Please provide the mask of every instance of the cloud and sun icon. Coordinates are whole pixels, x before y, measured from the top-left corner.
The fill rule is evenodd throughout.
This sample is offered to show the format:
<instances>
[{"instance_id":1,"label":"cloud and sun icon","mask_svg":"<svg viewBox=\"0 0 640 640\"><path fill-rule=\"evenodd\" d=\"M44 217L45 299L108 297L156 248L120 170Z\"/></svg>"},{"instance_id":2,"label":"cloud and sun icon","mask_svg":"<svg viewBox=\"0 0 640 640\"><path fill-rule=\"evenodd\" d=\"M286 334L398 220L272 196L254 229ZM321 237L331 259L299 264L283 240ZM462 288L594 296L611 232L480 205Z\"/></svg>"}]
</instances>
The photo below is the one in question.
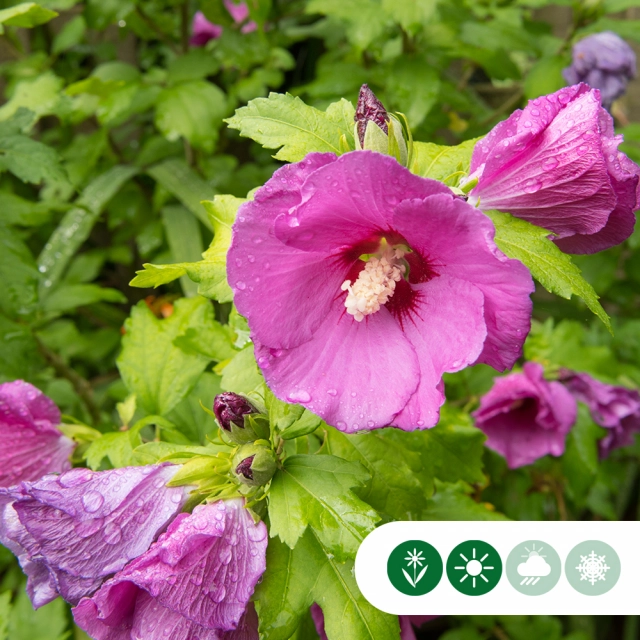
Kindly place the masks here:
<instances>
[{"instance_id":1,"label":"cloud and sun icon","mask_svg":"<svg viewBox=\"0 0 640 640\"><path fill-rule=\"evenodd\" d=\"M525 549L527 553L520 557L525 558L525 562L520 563L517 568L517 572L523 579L519 584L526 586L537 584L541 578L549 576L551 572L551 567L545 560L546 556L539 553L545 548L541 546L536 551L535 542L530 550L527 546Z\"/></svg>"}]
</instances>

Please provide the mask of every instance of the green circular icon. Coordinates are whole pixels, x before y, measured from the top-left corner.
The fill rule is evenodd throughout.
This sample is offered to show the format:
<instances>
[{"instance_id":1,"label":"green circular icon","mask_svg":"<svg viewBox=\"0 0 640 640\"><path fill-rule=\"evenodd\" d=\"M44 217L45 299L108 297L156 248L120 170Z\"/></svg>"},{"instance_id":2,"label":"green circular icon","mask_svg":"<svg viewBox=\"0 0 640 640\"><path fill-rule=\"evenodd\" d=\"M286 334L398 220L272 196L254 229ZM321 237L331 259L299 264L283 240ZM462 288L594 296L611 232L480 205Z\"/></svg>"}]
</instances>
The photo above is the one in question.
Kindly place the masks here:
<instances>
[{"instance_id":1,"label":"green circular icon","mask_svg":"<svg viewBox=\"0 0 640 640\"><path fill-rule=\"evenodd\" d=\"M427 542L420 540L409 540L397 546L389 556L387 564L387 573L390 581L397 590L407 595L414 596L424 595L434 589L441 579L443 572L443 562L437 550Z\"/></svg>"},{"instance_id":2,"label":"green circular icon","mask_svg":"<svg viewBox=\"0 0 640 640\"><path fill-rule=\"evenodd\" d=\"M577 591L585 595L597 596L606 593L614 587L618 580L621 572L621 563L618 555L612 547L604 542L591 540L583 542L574 547L568 555L565 564L565 574L572 587Z\"/></svg>"},{"instance_id":3,"label":"green circular icon","mask_svg":"<svg viewBox=\"0 0 640 640\"><path fill-rule=\"evenodd\" d=\"M453 587L460 592L466 595L475 596L483 595L491 591L499 583L502 573L502 561L497 551L486 542L477 540L470 540L457 545L450 554L447 561L447 575Z\"/></svg>"},{"instance_id":4,"label":"green circular icon","mask_svg":"<svg viewBox=\"0 0 640 640\"><path fill-rule=\"evenodd\" d=\"M538 540L531 540L518 544L510 553L506 562L506 575L511 585L518 591L526 595L533 596L543 595L553 589L558 582L562 572L562 564L559 555L548 543Z\"/></svg>"}]
</instances>

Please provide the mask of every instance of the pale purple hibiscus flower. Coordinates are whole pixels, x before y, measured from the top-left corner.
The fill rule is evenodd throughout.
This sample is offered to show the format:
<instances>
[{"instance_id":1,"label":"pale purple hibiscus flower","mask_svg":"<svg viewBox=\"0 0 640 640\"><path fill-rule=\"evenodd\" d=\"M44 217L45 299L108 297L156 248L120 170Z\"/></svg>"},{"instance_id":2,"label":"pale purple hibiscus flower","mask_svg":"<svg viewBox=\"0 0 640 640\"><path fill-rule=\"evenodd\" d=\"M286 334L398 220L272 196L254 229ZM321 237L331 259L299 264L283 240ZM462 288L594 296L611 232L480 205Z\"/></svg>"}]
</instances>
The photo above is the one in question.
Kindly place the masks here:
<instances>
[{"instance_id":1,"label":"pale purple hibiscus flower","mask_svg":"<svg viewBox=\"0 0 640 640\"><path fill-rule=\"evenodd\" d=\"M400 640L416 640L414 627L418 628L427 622L440 616L435 615L424 615L406 616L400 615L398 618L400 629ZM311 608L311 614L318 634L321 640L328 640L324 625L324 615L322 609L318 604L314 603Z\"/></svg>"},{"instance_id":2,"label":"pale purple hibiscus flower","mask_svg":"<svg viewBox=\"0 0 640 640\"><path fill-rule=\"evenodd\" d=\"M443 183L413 175L390 157L366 150L341 155L310 153L303 161L282 167L238 212L228 257L228 274L238 310L248 319L258 363L270 388L281 399L302 404L342 431L353 432L391 425L407 430L435 426L444 397L442 375L480 361L503 371L514 365L530 326L532 277L520 262L506 258L495 246L493 225L481 212L453 194Z\"/></svg>"},{"instance_id":3,"label":"pale purple hibiscus flower","mask_svg":"<svg viewBox=\"0 0 640 640\"><path fill-rule=\"evenodd\" d=\"M198 11L194 16L192 24L192 35L190 41L190 45L198 47L203 47L211 40L219 38L223 31L223 27L210 22L202 12ZM232 0L224 0L224 5L236 24L242 25L241 32L245 34L257 30L257 24L253 21L246 22L249 15L248 5L244 2L237 3Z\"/></svg>"},{"instance_id":4,"label":"pale purple hibiscus flower","mask_svg":"<svg viewBox=\"0 0 640 640\"><path fill-rule=\"evenodd\" d=\"M21 380L0 384L0 454L0 487L12 486L23 480L35 480L47 473L64 471L71 467L69 458L75 446L74 442L65 436L57 427L61 420L60 412L54 403L38 389L32 385Z\"/></svg>"},{"instance_id":5,"label":"pale purple hibiscus flower","mask_svg":"<svg viewBox=\"0 0 640 640\"><path fill-rule=\"evenodd\" d=\"M594 253L619 244L632 234L635 222L634 211L639 207L640 195L639 182L640 168L617 148L623 138L614 134L612 117L601 106L599 92L582 83L530 101L524 110L517 110L506 120L500 123L474 147L469 179L478 178L478 183L470 192L469 201L484 210L496 209L524 219L557 234L556 243L564 252L581 254Z\"/></svg>"},{"instance_id":6,"label":"pale purple hibiscus flower","mask_svg":"<svg viewBox=\"0 0 640 640\"><path fill-rule=\"evenodd\" d=\"M616 33L610 31L606 31L588 36L575 44L572 51L572 64L563 70L563 75L566 81L572 85L582 82L601 92L603 106L609 109L614 101L625 93L628 82L636 76L636 55L632 48Z\"/></svg>"},{"instance_id":7,"label":"pale purple hibiscus flower","mask_svg":"<svg viewBox=\"0 0 640 640\"><path fill-rule=\"evenodd\" d=\"M539 363L525 362L522 373L513 373L495 380L493 388L481 398L480 406L473 414L476 424L488 437L486 445L506 458L509 468L515 468L529 464L546 455L560 456L564 452L566 436L575 422L577 414L576 400L560 382L544 380L544 368Z\"/></svg>"},{"instance_id":8,"label":"pale purple hibiscus flower","mask_svg":"<svg viewBox=\"0 0 640 640\"><path fill-rule=\"evenodd\" d=\"M633 444L636 433L640 432L640 394L636 391L624 387L605 384L584 373L566 371L561 375L561 380L577 400L587 404L594 422L608 430L607 435L599 441L599 448L601 457L606 457L615 449Z\"/></svg>"},{"instance_id":9,"label":"pale purple hibiscus flower","mask_svg":"<svg viewBox=\"0 0 640 640\"><path fill-rule=\"evenodd\" d=\"M249 600L266 565L267 530L263 522L255 523L240 498L195 507L192 514L180 514L146 553L134 560L107 582L90 598L83 599L73 612L76 623L96 640L132 640L143 637L152 640L170 637L174 640L257 640L257 617Z\"/></svg>"},{"instance_id":10,"label":"pale purple hibiscus flower","mask_svg":"<svg viewBox=\"0 0 640 640\"><path fill-rule=\"evenodd\" d=\"M174 465L162 464L142 467L133 467L97 472L82 468L72 469L60 475L48 475L35 482L26 482L0 492L0 541L16 554L28 578L28 589L35 607L45 604L60 594L66 600L75 604L84 596L94 592L108 576L123 568L130 560L143 554L169 522L181 509L187 498L186 487L169 488L165 486L180 468Z\"/></svg>"}]
</instances>

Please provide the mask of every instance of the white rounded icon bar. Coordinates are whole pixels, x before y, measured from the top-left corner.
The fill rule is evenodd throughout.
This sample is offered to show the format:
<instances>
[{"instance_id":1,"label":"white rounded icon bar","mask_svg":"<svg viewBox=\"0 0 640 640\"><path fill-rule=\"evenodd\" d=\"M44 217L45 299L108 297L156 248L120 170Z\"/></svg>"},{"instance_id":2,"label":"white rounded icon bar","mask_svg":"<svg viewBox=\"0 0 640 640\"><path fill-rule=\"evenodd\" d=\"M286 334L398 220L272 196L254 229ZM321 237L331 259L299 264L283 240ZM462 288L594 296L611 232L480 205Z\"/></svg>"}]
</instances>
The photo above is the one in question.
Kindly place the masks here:
<instances>
[{"instance_id":1,"label":"white rounded icon bar","mask_svg":"<svg viewBox=\"0 0 640 640\"><path fill-rule=\"evenodd\" d=\"M522 522L500 521L493 522L459 521L418 522L414 521L385 524L369 534L360 547L355 561L355 576L362 594L374 606L388 613L402 615L472 615L479 614L502 615L584 615L640 615L640 599L637 586L640 575L640 522ZM456 590L449 580L446 569L449 554L460 544L470 540L483 541L494 547L503 562L502 578L491 591L475 597ZM433 546L439 553L445 568L437 587L423 595L408 595L395 588L388 577L387 564L392 551L399 545L410 540L422 540ZM562 568L559 580L545 592L539 588L530 593L513 587L506 573L507 557L517 547L530 540L546 542L559 556ZM587 556L574 567L566 563L573 549L589 541L600 542L614 550L619 563L617 571L602 570L598 572L598 580L594 580L593 563L597 557L598 569L615 565L616 559L604 557L601 545L594 544L594 557ZM575 583L574 572L579 581L584 574L590 579L578 591L568 578ZM602 594L605 581L612 580L615 575L616 581ZM551 576L538 575L536 587ZM589 586L593 581L593 593Z\"/></svg>"}]
</instances>

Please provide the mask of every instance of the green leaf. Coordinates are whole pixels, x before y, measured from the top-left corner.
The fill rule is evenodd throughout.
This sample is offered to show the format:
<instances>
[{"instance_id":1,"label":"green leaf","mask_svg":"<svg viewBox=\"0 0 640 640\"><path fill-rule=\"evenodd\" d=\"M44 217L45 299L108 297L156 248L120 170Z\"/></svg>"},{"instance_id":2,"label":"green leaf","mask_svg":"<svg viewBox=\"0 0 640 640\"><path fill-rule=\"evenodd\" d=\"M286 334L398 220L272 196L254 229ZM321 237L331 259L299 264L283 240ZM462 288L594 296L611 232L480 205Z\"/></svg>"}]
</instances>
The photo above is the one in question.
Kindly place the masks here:
<instances>
[{"instance_id":1,"label":"green leaf","mask_svg":"<svg viewBox=\"0 0 640 640\"><path fill-rule=\"evenodd\" d=\"M4 33L4 26L13 26L27 28L31 28L46 23L58 15L58 13L42 7L35 3L27 2L6 9L0 10L0 34Z\"/></svg>"},{"instance_id":2,"label":"green leaf","mask_svg":"<svg viewBox=\"0 0 640 640\"><path fill-rule=\"evenodd\" d=\"M179 206L169 206L162 209L162 218L165 229L165 234L173 259L177 262L190 262L199 260L203 252L202 239L200 228L196 219L186 208ZM181 286L185 295L190 296L197 294L197 285L185 275L181 277Z\"/></svg>"},{"instance_id":3,"label":"green leaf","mask_svg":"<svg viewBox=\"0 0 640 640\"><path fill-rule=\"evenodd\" d=\"M305 409L302 413L301 417L290 426L281 432L281 436L283 440L289 440L299 438L314 432L319 428L322 423L322 419L309 411Z\"/></svg>"},{"instance_id":4,"label":"green leaf","mask_svg":"<svg viewBox=\"0 0 640 640\"><path fill-rule=\"evenodd\" d=\"M142 444L138 429L132 429L127 431L106 433L91 443L84 454L88 466L94 470L98 470L100 467L104 458L108 458L111 464L115 468L120 468L134 464L134 449Z\"/></svg>"},{"instance_id":5,"label":"green leaf","mask_svg":"<svg viewBox=\"0 0 640 640\"><path fill-rule=\"evenodd\" d=\"M102 301L117 303L126 303L127 299L122 292L116 289L103 287L93 284L72 284L60 286L47 297L42 306L43 310L48 313L64 313L80 307L90 305Z\"/></svg>"},{"instance_id":6,"label":"green leaf","mask_svg":"<svg viewBox=\"0 0 640 640\"><path fill-rule=\"evenodd\" d=\"M39 226L48 221L52 212L46 203L36 202L22 198L15 194L8 192L0 192L0 209L2 213L3 222L8 225L29 226Z\"/></svg>"},{"instance_id":7,"label":"green leaf","mask_svg":"<svg viewBox=\"0 0 640 640\"><path fill-rule=\"evenodd\" d=\"M87 27L85 19L82 15L78 15L65 24L61 31L55 36L52 47L52 54L57 55L81 43L84 37Z\"/></svg>"},{"instance_id":8,"label":"green leaf","mask_svg":"<svg viewBox=\"0 0 640 640\"><path fill-rule=\"evenodd\" d=\"M7 636L10 612L11 610L11 591L4 591L0 596L0 640L7 640Z\"/></svg>"},{"instance_id":9,"label":"green leaf","mask_svg":"<svg viewBox=\"0 0 640 640\"><path fill-rule=\"evenodd\" d=\"M426 499L432 490L432 478L422 473L423 461L420 453L413 450L410 442L403 438L396 438L393 429L383 429L360 435L346 435L332 428L327 428L326 447L327 452L347 460L361 462L371 474L371 481L362 489L357 492L359 496L378 511L398 520L417 518L426 506Z\"/></svg>"},{"instance_id":10,"label":"green leaf","mask_svg":"<svg viewBox=\"0 0 640 640\"><path fill-rule=\"evenodd\" d=\"M177 58L169 63L167 70L167 80L169 84L176 84L189 81L200 80L218 72L220 65L216 58L212 56L210 52L203 48L192 49L188 54Z\"/></svg>"},{"instance_id":11,"label":"green leaf","mask_svg":"<svg viewBox=\"0 0 640 640\"><path fill-rule=\"evenodd\" d=\"M69 636L65 633L68 624L67 615L68 609L63 600L59 598L35 611L24 588L20 588L10 614L8 629L8 637L12 640L61 640Z\"/></svg>"},{"instance_id":12,"label":"green leaf","mask_svg":"<svg viewBox=\"0 0 640 640\"><path fill-rule=\"evenodd\" d=\"M176 464L181 464L199 455L210 455L214 456L221 451L230 451L229 447L220 446L209 443L205 446L182 445L166 442L148 442L137 447L134 452L134 463L144 465L170 460Z\"/></svg>"},{"instance_id":13,"label":"green leaf","mask_svg":"<svg viewBox=\"0 0 640 640\"><path fill-rule=\"evenodd\" d=\"M276 539L271 540L267 549L267 569L255 593L256 606L259 615L261 636L273 640L289 640L300 622L307 614L310 606L315 602L319 604L323 611L327 636L332 639L349 640L399 640L399 626L397 617L381 612L366 601L359 591L353 573L353 561L341 563L324 547L316 532L307 531L293 549Z\"/></svg>"},{"instance_id":14,"label":"green leaf","mask_svg":"<svg viewBox=\"0 0 640 640\"><path fill-rule=\"evenodd\" d=\"M508 214L496 211L485 212L492 220L496 228L495 242L508 257L518 259L527 266L536 280L549 291L567 299L574 294L582 298L589 309L602 320L609 331L612 331L609 317L602 307L592 286L583 278L579 269L571 260L570 256L562 252L548 237L551 232Z\"/></svg>"},{"instance_id":15,"label":"green leaf","mask_svg":"<svg viewBox=\"0 0 640 640\"><path fill-rule=\"evenodd\" d=\"M226 277L226 256L231 240L231 228L239 206L246 200L227 195L223 196L215 196L213 202L204 202L210 221L210 225L214 230L214 237L210 246L203 254L203 260L199 262L168 265L161 265L143 264L144 270L137 272L137 276L130 282L131 286L141 287L158 286L169 282L185 275L195 282L199 283L198 294L226 303L234 298Z\"/></svg>"},{"instance_id":16,"label":"green leaf","mask_svg":"<svg viewBox=\"0 0 640 640\"><path fill-rule=\"evenodd\" d=\"M495 511L493 504L476 502L468 495L472 489L462 482L455 484L449 484L436 482L436 493L428 501L427 507L423 514L422 520L445 521L496 521L509 520L505 515Z\"/></svg>"},{"instance_id":17,"label":"green leaf","mask_svg":"<svg viewBox=\"0 0 640 640\"><path fill-rule=\"evenodd\" d=\"M207 183L182 160L176 157L147 169L147 173L188 208L209 229L213 230L207 211L201 202L212 199L215 192Z\"/></svg>"},{"instance_id":18,"label":"green leaf","mask_svg":"<svg viewBox=\"0 0 640 640\"><path fill-rule=\"evenodd\" d=\"M569 495L581 505L586 499L589 491L597 476L598 470L598 441L606 434L605 430L594 423L587 407L579 402L577 420L567 437L565 453L562 457L562 467L567 483Z\"/></svg>"},{"instance_id":19,"label":"green leaf","mask_svg":"<svg viewBox=\"0 0 640 640\"><path fill-rule=\"evenodd\" d=\"M200 80L194 80L164 89L158 98L156 105L155 123L159 130L171 142L183 137L195 147L211 153L218 138L218 131L222 123L223 118L227 111L227 103L225 94L216 86L206 81Z\"/></svg>"},{"instance_id":20,"label":"green leaf","mask_svg":"<svg viewBox=\"0 0 640 640\"><path fill-rule=\"evenodd\" d=\"M435 11L439 0L382 0L382 8L409 33L416 33L423 25L429 22Z\"/></svg>"},{"instance_id":21,"label":"green leaf","mask_svg":"<svg viewBox=\"0 0 640 640\"><path fill-rule=\"evenodd\" d=\"M21 81L17 84L10 100L0 108L0 120L6 120L12 117L20 107L26 108L35 114L37 118L54 113L60 100L61 90L65 81L51 72L46 72L33 79Z\"/></svg>"},{"instance_id":22,"label":"green leaf","mask_svg":"<svg viewBox=\"0 0 640 640\"><path fill-rule=\"evenodd\" d=\"M430 178L444 182L450 186L457 186L460 178L467 174L468 175L473 149L479 138L466 141L456 146L443 146L432 143L414 142L412 159L410 167L411 172L422 177Z\"/></svg>"},{"instance_id":23,"label":"green leaf","mask_svg":"<svg viewBox=\"0 0 640 640\"><path fill-rule=\"evenodd\" d=\"M126 334L123 338L123 348L117 362L122 378L130 393L136 394L138 404L149 413L165 416L191 391L210 359L200 354L187 353L174 344L174 340L191 328L197 329L213 321L213 309L210 303L200 297L176 300L173 315L163 320L156 318L143 301L132 309L131 316L125 323Z\"/></svg>"},{"instance_id":24,"label":"green leaf","mask_svg":"<svg viewBox=\"0 0 640 640\"><path fill-rule=\"evenodd\" d=\"M566 85L562 75L562 70L569 65L570 61L564 56L553 56L543 58L537 61L527 75L524 84L525 97L528 99L534 99L541 96L553 93Z\"/></svg>"},{"instance_id":25,"label":"green leaf","mask_svg":"<svg viewBox=\"0 0 640 640\"><path fill-rule=\"evenodd\" d=\"M270 533L271 537L277 536L290 547L294 547L309 525L325 548L341 560L354 556L365 535L372 530L379 517L371 507L358 498L350 489L363 486L370 477L361 463L346 461L335 456L296 455L286 459L282 469L277 472L272 481L269 500Z\"/></svg>"},{"instance_id":26,"label":"green leaf","mask_svg":"<svg viewBox=\"0 0 640 640\"><path fill-rule=\"evenodd\" d=\"M38 272L33 258L28 248L15 231L0 224L0 279L3 284L3 294L0 298L0 310L12 317L23 316L34 311L37 299L36 289L38 278Z\"/></svg>"},{"instance_id":27,"label":"green leaf","mask_svg":"<svg viewBox=\"0 0 640 640\"><path fill-rule=\"evenodd\" d=\"M40 288L41 294L45 293L57 284L72 257L89 236L94 225L110 200L130 178L134 176L138 171L135 167L116 166L95 178L84 190L79 198L75 201L76 206L67 212L43 249L38 259L38 268L43 277Z\"/></svg>"},{"instance_id":28,"label":"green leaf","mask_svg":"<svg viewBox=\"0 0 640 640\"><path fill-rule=\"evenodd\" d=\"M260 98L250 101L248 105L237 110L234 116L226 120L230 128L239 130L241 136L251 138L267 149L280 149L274 157L279 160L294 162L301 160L310 152L331 152L340 155L340 137L345 135L350 147L354 149L354 107L346 100L331 104L324 112L307 105L301 100L288 94L271 93L268 98Z\"/></svg>"},{"instance_id":29,"label":"green leaf","mask_svg":"<svg viewBox=\"0 0 640 640\"><path fill-rule=\"evenodd\" d=\"M223 368L216 366L216 373L221 371L222 375L221 386L223 390L238 393L249 393L261 389L264 383L264 380L257 366L254 355L253 343L249 343L230 360Z\"/></svg>"}]
</instances>

